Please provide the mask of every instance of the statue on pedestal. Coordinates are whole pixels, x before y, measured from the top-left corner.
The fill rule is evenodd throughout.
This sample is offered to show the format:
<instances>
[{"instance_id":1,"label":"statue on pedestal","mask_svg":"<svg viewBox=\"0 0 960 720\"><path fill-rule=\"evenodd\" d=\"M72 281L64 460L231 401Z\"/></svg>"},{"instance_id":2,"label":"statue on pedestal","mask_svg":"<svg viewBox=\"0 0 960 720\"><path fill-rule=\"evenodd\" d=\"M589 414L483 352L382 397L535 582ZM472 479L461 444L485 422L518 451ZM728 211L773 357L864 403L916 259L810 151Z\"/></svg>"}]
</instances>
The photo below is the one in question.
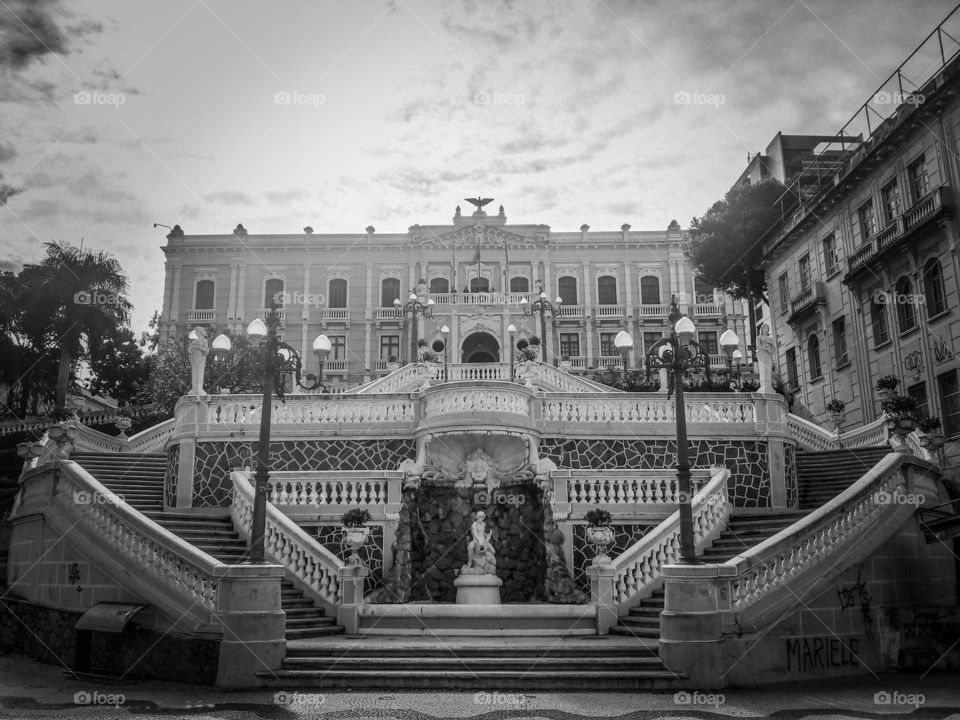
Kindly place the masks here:
<instances>
[{"instance_id":1,"label":"statue on pedestal","mask_svg":"<svg viewBox=\"0 0 960 720\"><path fill-rule=\"evenodd\" d=\"M206 394L203 389L204 374L206 359L209 352L209 345L206 338L206 332L203 327L196 326L190 334L189 355L191 368L192 384L187 394L201 396Z\"/></svg>"},{"instance_id":2,"label":"statue on pedestal","mask_svg":"<svg viewBox=\"0 0 960 720\"><path fill-rule=\"evenodd\" d=\"M486 530L485 520L486 516L484 511L478 511L471 527L472 540L468 543L468 561L461 571L460 575L496 575L496 568L495 552L491 542L492 530Z\"/></svg>"},{"instance_id":3,"label":"statue on pedestal","mask_svg":"<svg viewBox=\"0 0 960 720\"><path fill-rule=\"evenodd\" d=\"M760 384L759 392L764 393L773 393L772 379L774 359L776 354L776 344L770 334L770 329L769 325L764 324L757 340L756 351L758 366L758 372Z\"/></svg>"}]
</instances>

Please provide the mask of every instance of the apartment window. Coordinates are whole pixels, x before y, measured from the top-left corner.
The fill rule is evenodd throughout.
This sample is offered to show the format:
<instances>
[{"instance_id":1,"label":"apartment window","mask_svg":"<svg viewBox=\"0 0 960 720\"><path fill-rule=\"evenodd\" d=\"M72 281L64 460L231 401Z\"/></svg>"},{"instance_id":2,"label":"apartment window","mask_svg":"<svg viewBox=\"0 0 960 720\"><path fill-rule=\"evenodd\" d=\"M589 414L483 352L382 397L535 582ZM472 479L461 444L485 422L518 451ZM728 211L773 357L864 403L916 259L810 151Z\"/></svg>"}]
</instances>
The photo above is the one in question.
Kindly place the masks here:
<instances>
[{"instance_id":1,"label":"apartment window","mask_svg":"<svg viewBox=\"0 0 960 720\"><path fill-rule=\"evenodd\" d=\"M601 356L610 356L619 354L614 344L616 333L600 333L600 350Z\"/></svg>"},{"instance_id":2,"label":"apartment window","mask_svg":"<svg viewBox=\"0 0 960 720\"><path fill-rule=\"evenodd\" d=\"M916 317L912 285L910 281L907 277L902 277L896 282L893 298L895 306L899 332L902 333L916 328Z\"/></svg>"},{"instance_id":3,"label":"apartment window","mask_svg":"<svg viewBox=\"0 0 960 720\"><path fill-rule=\"evenodd\" d=\"M698 342L703 353L710 354L718 354L717 332L713 331L700 331L698 334Z\"/></svg>"},{"instance_id":4,"label":"apartment window","mask_svg":"<svg viewBox=\"0 0 960 720\"><path fill-rule=\"evenodd\" d=\"M645 355L651 348L663 338L662 332L643 332L643 351Z\"/></svg>"},{"instance_id":5,"label":"apartment window","mask_svg":"<svg viewBox=\"0 0 960 720\"><path fill-rule=\"evenodd\" d=\"M214 293L215 285L213 280L201 280L196 283L196 287L194 309L214 309Z\"/></svg>"},{"instance_id":6,"label":"apartment window","mask_svg":"<svg viewBox=\"0 0 960 720\"><path fill-rule=\"evenodd\" d=\"M925 156L921 155L918 159L908 166L908 174L911 199L912 203L916 203L928 193L929 189L927 167L925 161Z\"/></svg>"},{"instance_id":7,"label":"apartment window","mask_svg":"<svg viewBox=\"0 0 960 720\"><path fill-rule=\"evenodd\" d=\"M618 304L617 289L617 283L616 278L609 276L602 276L597 279L598 299L598 305L614 305Z\"/></svg>"},{"instance_id":8,"label":"apartment window","mask_svg":"<svg viewBox=\"0 0 960 720\"><path fill-rule=\"evenodd\" d=\"M778 279L779 294L781 310L782 313L786 313L790 306L789 287L788 277L787 273L783 273Z\"/></svg>"},{"instance_id":9,"label":"apartment window","mask_svg":"<svg viewBox=\"0 0 960 720\"><path fill-rule=\"evenodd\" d=\"M865 242L876 233L874 207L871 199L858 208L857 213L859 231L861 243Z\"/></svg>"},{"instance_id":10,"label":"apartment window","mask_svg":"<svg viewBox=\"0 0 960 720\"><path fill-rule=\"evenodd\" d=\"M347 308L347 281L341 278L332 279L329 283L328 292L327 307L332 308Z\"/></svg>"},{"instance_id":11,"label":"apartment window","mask_svg":"<svg viewBox=\"0 0 960 720\"><path fill-rule=\"evenodd\" d=\"M328 336L331 343L331 351L327 358L331 360L346 360L346 337L341 335L337 335L335 336Z\"/></svg>"},{"instance_id":12,"label":"apartment window","mask_svg":"<svg viewBox=\"0 0 960 720\"><path fill-rule=\"evenodd\" d=\"M648 305L656 305L661 303L660 286L659 278L655 276L645 276L640 279L641 304Z\"/></svg>"},{"instance_id":13,"label":"apartment window","mask_svg":"<svg viewBox=\"0 0 960 720\"><path fill-rule=\"evenodd\" d=\"M809 254L804 254L799 261L799 273L801 290L805 290L809 288L811 282L810 271L810 258Z\"/></svg>"},{"instance_id":14,"label":"apartment window","mask_svg":"<svg viewBox=\"0 0 960 720\"><path fill-rule=\"evenodd\" d=\"M939 394L943 417L942 417L945 435L950 436L960 433L960 386L956 370L952 370L937 377Z\"/></svg>"},{"instance_id":15,"label":"apartment window","mask_svg":"<svg viewBox=\"0 0 960 720\"><path fill-rule=\"evenodd\" d=\"M714 289L712 285L707 282L702 280L699 278L695 278L695 303L699 304L712 303L715 301L714 294Z\"/></svg>"},{"instance_id":16,"label":"apartment window","mask_svg":"<svg viewBox=\"0 0 960 720\"><path fill-rule=\"evenodd\" d=\"M471 278L469 287L471 293L475 293L490 292L490 283L489 279L482 277Z\"/></svg>"},{"instance_id":17,"label":"apartment window","mask_svg":"<svg viewBox=\"0 0 960 720\"><path fill-rule=\"evenodd\" d=\"M450 287L449 280L446 278L437 277L430 280L429 289L429 293L434 294L446 294L450 292Z\"/></svg>"},{"instance_id":18,"label":"apartment window","mask_svg":"<svg viewBox=\"0 0 960 720\"><path fill-rule=\"evenodd\" d=\"M873 339L875 348L885 343L889 340L889 335L886 305L885 303L871 302L871 320L873 332Z\"/></svg>"},{"instance_id":19,"label":"apartment window","mask_svg":"<svg viewBox=\"0 0 960 720\"><path fill-rule=\"evenodd\" d=\"M394 307L394 300L400 298L400 280L396 278L384 278L381 283L381 307Z\"/></svg>"},{"instance_id":20,"label":"apartment window","mask_svg":"<svg viewBox=\"0 0 960 720\"><path fill-rule=\"evenodd\" d=\"M845 318L841 317L833 321L832 326L832 331L833 341L836 363L839 366L848 363L848 354L845 327Z\"/></svg>"},{"instance_id":21,"label":"apartment window","mask_svg":"<svg viewBox=\"0 0 960 720\"><path fill-rule=\"evenodd\" d=\"M883 215L883 220L885 226L893 222L900 213L900 200L899 189L897 181L893 180L881 188L881 196Z\"/></svg>"},{"instance_id":22,"label":"apartment window","mask_svg":"<svg viewBox=\"0 0 960 720\"><path fill-rule=\"evenodd\" d=\"M514 293L529 293L529 280L525 277L514 277L510 279L509 292Z\"/></svg>"},{"instance_id":23,"label":"apartment window","mask_svg":"<svg viewBox=\"0 0 960 720\"><path fill-rule=\"evenodd\" d=\"M562 301L563 305L578 305L577 281L575 277L568 276L558 278L558 293Z\"/></svg>"},{"instance_id":24,"label":"apartment window","mask_svg":"<svg viewBox=\"0 0 960 720\"><path fill-rule=\"evenodd\" d=\"M944 285L941 266L938 260L934 258L925 263L923 276L925 301L928 317L935 317L946 310Z\"/></svg>"},{"instance_id":25,"label":"apartment window","mask_svg":"<svg viewBox=\"0 0 960 720\"><path fill-rule=\"evenodd\" d=\"M267 280L265 284L263 308L271 308L274 304L278 307L284 306L284 280L275 278Z\"/></svg>"},{"instance_id":26,"label":"apartment window","mask_svg":"<svg viewBox=\"0 0 960 720\"><path fill-rule=\"evenodd\" d=\"M382 335L380 338L380 351L379 360L389 361L390 357L399 358L400 335Z\"/></svg>"},{"instance_id":27,"label":"apartment window","mask_svg":"<svg viewBox=\"0 0 960 720\"><path fill-rule=\"evenodd\" d=\"M580 356L579 333L560 333L560 353L562 357L576 357Z\"/></svg>"},{"instance_id":28,"label":"apartment window","mask_svg":"<svg viewBox=\"0 0 960 720\"><path fill-rule=\"evenodd\" d=\"M833 233L823 239L822 244L825 270L827 275L833 274L838 268L838 259L836 249L836 239Z\"/></svg>"},{"instance_id":29,"label":"apartment window","mask_svg":"<svg viewBox=\"0 0 960 720\"><path fill-rule=\"evenodd\" d=\"M796 352L796 348L788 348L785 353L788 387L795 389L799 387Z\"/></svg>"},{"instance_id":30,"label":"apartment window","mask_svg":"<svg viewBox=\"0 0 960 720\"><path fill-rule=\"evenodd\" d=\"M915 400L917 407L917 417L926 417L929 413L929 408L926 388L926 384L922 382L907 387L906 390L908 396Z\"/></svg>"},{"instance_id":31,"label":"apartment window","mask_svg":"<svg viewBox=\"0 0 960 720\"><path fill-rule=\"evenodd\" d=\"M822 377L822 371L819 338L815 332L809 337L807 346L808 352L808 367L811 381L816 380Z\"/></svg>"}]
</instances>

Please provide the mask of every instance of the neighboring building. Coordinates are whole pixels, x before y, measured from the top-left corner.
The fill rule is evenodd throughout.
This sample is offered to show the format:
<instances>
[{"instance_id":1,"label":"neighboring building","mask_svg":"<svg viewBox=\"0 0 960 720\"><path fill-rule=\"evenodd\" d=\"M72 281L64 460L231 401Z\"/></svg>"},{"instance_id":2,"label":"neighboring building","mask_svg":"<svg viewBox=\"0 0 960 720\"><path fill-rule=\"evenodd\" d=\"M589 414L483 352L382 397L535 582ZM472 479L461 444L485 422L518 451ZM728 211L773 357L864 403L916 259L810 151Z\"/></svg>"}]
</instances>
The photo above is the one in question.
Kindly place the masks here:
<instances>
[{"instance_id":1,"label":"neighboring building","mask_svg":"<svg viewBox=\"0 0 960 720\"><path fill-rule=\"evenodd\" d=\"M878 376L892 374L900 378L900 392L917 398L922 413L941 417L947 437L960 435L960 380L955 345L960 329L957 311L959 270L957 254L958 225L954 212L960 180L957 165L957 128L960 123L960 58L946 57L913 94L901 95L885 90L900 77L902 68L862 107L840 135L850 138L849 128L862 119L871 131L863 143L832 144L831 156L811 157L807 163L823 180L799 195L801 203L766 248L774 334L779 342L779 366L783 382L796 390L792 409L826 425L825 403L835 397L847 402L847 428L871 422L881 415L873 384Z\"/></svg>"},{"instance_id":2,"label":"neighboring building","mask_svg":"<svg viewBox=\"0 0 960 720\"><path fill-rule=\"evenodd\" d=\"M252 318L265 315L271 298L282 298L282 337L301 352L308 366L314 363L310 350L314 336L323 333L333 344L324 375L336 386L356 385L384 372L391 357L407 361L416 338L437 339L444 324L450 328L448 362L510 362L507 326L514 323L520 336L541 333L539 315L524 316L522 300L529 306L543 291L549 300L562 299L554 319L548 313L543 341L550 363L566 355L578 371L621 362L612 339L623 328L635 338L631 366L642 366L642 353L662 336L672 294L697 324L701 343L713 356L714 368L725 365L716 341L727 326L745 338L745 305L695 281L683 251L689 237L674 220L665 231L634 231L626 224L617 231L552 232L547 225L508 225L501 205L500 215L461 215L459 206L450 226L412 226L406 233L379 234L370 226L365 234L314 234L310 227L298 235L253 235L239 225L231 235L185 235L178 226L167 236L165 289L160 331L164 340L202 324L215 332L241 333ZM434 302L432 318L417 317L412 335L409 315L399 317L394 301L405 303L411 292Z\"/></svg>"}]
</instances>

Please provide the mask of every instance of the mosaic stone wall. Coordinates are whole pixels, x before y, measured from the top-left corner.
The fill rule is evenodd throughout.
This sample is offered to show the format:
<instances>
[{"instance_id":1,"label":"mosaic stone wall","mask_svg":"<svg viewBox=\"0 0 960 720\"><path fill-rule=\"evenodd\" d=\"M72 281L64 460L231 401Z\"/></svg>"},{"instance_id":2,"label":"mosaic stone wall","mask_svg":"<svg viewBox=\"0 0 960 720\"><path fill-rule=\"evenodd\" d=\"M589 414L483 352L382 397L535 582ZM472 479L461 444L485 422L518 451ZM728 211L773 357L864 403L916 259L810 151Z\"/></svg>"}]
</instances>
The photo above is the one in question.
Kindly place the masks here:
<instances>
[{"instance_id":1,"label":"mosaic stone wall","mask_svg":"<svg viewBox=\"0 0 960 720\"><path fill-rule=\"evenodd\" d=\"M554 437L540 439L540 458L550 458L562 469L659 469L672 468L676 461L676 440L651 440L595 439ZM731 471L730 488L733 502L736 507L769 507L771 503L768 450L766 442L748 441L696 440L690 442L691 467L707 468L715 464L726 467Z\"/></svg>"},{"instance_id":2,"label":"mosaic stone wall","mask_svg":"<svg viewBox=\"0 0 960 720\"><path fill-rule=\"evenodd\" d=\"M368 542L357 552L363 562L371 571L365 582L364 594L370 593L382 584L383 572L383 556L384 534L382 525L370 524L370 534ZM326 548L342 560L346 561L351 554L343 539L343 529L341 525L316 525L310 526L302 523L303 528Z\"/></svg>"},{"instance_id":3,"label":"mosaic stone wall","mask_svg":"<svg viewBox=\"0 0 960 720\"><path fill-rule=\"evenodd\" d=\"M179 444L175 444L170 447L167 452L167 466L165 472L165 483L166 501L169 507L173 507L176 505L177 493L177 483L179 462L180 448Z\"/></svg>"},{"instance_id":4,"label":"mosaic stone wall","mask_svg":"<svg viewBox=\"0 0 960 720\"><path fill-rule=\"evenodd\" d=\"M585 570L591 563L595 554L593 547L586 543L585 524L580 523L573 525L573 568L574 580L579 588L589 596L590 592L590 580ZM614 544L607 549L607 554L614 559L645 536L647 532L656 527L656 524L614 524L616 539Z\"/></svg>"},{"instance_id":5,"label":"mosaic stone wall","mask_svg":"<svg viewBox=\"0 0 960 720\"><path fill-rule=\"evenodd\" d=\"M323 441L307 440L270 442L271 469L278 471L315 470L396 470L404 459L415 459L415 441L407 439L383 439L379 440L337 440ZM221 507L229 505L231 490L229 475L231 468L251 466L257 442L199 442L196 447L196 457L194 469L194 507Z\"/></svg>"},{"instance_id":6,"label":"mosaic stone wall","mask_svg":"<svg viewBox=\"0 0 960 720\"><path fill-rule=\"evenodd\" d=\"M792 444L785 444L784 450L785 470L786 505L790 508L796 508L798 505L798 481L796 465L795 448Z\"/></svg>"}]
</instances>

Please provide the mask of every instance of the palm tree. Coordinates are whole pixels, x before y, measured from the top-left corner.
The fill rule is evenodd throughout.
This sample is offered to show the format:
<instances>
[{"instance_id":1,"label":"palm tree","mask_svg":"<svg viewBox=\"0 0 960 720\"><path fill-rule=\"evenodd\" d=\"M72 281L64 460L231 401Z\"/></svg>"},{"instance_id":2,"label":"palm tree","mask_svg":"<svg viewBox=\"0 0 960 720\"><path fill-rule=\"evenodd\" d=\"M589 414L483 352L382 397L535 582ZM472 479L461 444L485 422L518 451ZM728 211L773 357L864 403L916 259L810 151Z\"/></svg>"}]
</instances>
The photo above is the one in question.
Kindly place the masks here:
<instances>
[{"instance_id":1,"label":"palm tree","mask_svg":"<svg viewBox=\"0 0 960 720\"><path fill-rule=\"evenodd\" d=\"M56 337L59 343L59 358L55 402L57 411L64 412L71 371L74 363L80 357L97 353L104 338L116 333L117 329L128 321L131 307L126 297L128 280L116 258L107 252L86 250L65 244L51 242L45 244L46 254L40 264L41 281L33 286L31 294L34 310L50 320L56 330Z\"/></svg>"}]
</instances>

